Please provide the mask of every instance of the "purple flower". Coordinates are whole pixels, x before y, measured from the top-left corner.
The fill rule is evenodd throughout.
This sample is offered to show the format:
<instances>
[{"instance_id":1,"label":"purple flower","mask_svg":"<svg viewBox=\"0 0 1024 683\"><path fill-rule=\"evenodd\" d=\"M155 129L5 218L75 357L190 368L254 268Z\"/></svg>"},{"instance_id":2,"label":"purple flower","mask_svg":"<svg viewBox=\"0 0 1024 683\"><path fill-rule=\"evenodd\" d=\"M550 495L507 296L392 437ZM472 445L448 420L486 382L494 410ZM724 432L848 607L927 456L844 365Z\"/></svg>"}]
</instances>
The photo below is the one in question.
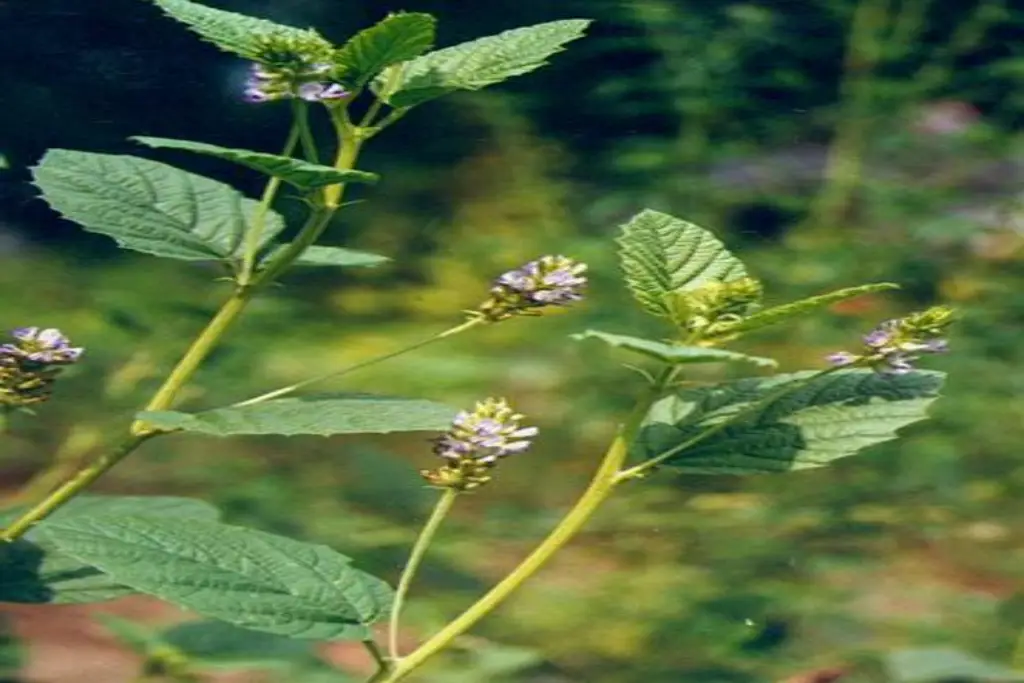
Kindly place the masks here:
<instances>
[{"instance_id":1,"label":"purple flower","mask_svg":"<svg viewBox=\"0 0 1024 683\"><path fill-rule=\"evenodd\" d=\"M536 427L524 427L519 424L524 415L515 413L505 399L490 398L478 403L473 411L461 411L454 418L450 429L435 441L433 452L444 460L445 464L435 470L428 470L420 473L430 482L435 485L462 490L474 489L490 480L489 472L500 459L527 450L538 431Z\"/></svg>"},{"instance_id":2,"label":"purple flower","mask_svg":"<svg viewBox=\"0 0 1024 683\"><path fill-rule=\"evenodd\" d=\"M473 313L493 321L497 321L519 314L536 314L537 310L549 306L563 306L582 299L587 280L583 273L587 270L587 265L563 256L548 255L527 263L498 277L491 290L491 296Z\"/></svg>"},{"instance_id":3,"label":"purple flower","mask_svg":"<svg viewBox=\"0 0 1024 683\"><path fill-rule=\"evenodd\" d=\"M856 365L868 366L883 374L900 375L912 372L915 363L923 354L943 353L948 351L948 342L938 336L952 319L950 310L938 307L922 313L913 314L905 318L887 320L863 337L864 350L860 355L841 350L825 357L827 361L837 367Z\"/></svg>"},{"instance_id":4,"label":"purple flower","mask_svg":"<svg viewBox=\"0 0 1024 683\"><path fill-rule=\"evenodd\" d=\"M334 99L340 99L348 96L350 94L343 87L337 84L326 84L315 82L309 82L299 86L297 90L298 97L306 101L313 102Z\"/></svg>"},{"instance_id":5,"label":"purple flower","mask_svg":"<svg viewBox=\"0 0 1024 683\"><path fill-rule=\"evenodd\" d=\"M259 103L284 99L298 98L311 102L339 99L349 96L350 93L338 84L323 81L333 67L325 63L316 63L303 68L271 68L262 64L253 64L245 84L243 98L246 102Z\"/></svg>"},{"instance_id":6,"label":"purple flower","mask_svg":"<svg viewBox=\"0 0 1024 683\"><path fill-rule=\"evenodd\" d=\"M855 363L860 358L855 354L844 351L838 351L830 354L826 356L826 360L831 364L835 366L847 366Z\"/></svg>"},{"instance_id":7,"label":"purple flower","mask_svg":"<svg viewBox=\"0 0 1024 683\"><path fill-rule=\"evenodd\" d=\"M24 327L12 330L11 335L18 342L14 344L5 344L0 347L0 354L42 365L58 365L74 363L79 359L85 349L78 347L72 347L69 339L57 329L53 328Z\"/></svg>"},{"instance_id":8,"label":"purple flower","mask_svg":"<svg viewBox=\"0 0 1024 683\"><path fill-rule=\"evenodd\" d=\"M863 337L863 340L866 346L878 349L886 346L892 341L897 331L899 320L890 320L882 323L874 330Z\"/></svg>"}]
</instances>

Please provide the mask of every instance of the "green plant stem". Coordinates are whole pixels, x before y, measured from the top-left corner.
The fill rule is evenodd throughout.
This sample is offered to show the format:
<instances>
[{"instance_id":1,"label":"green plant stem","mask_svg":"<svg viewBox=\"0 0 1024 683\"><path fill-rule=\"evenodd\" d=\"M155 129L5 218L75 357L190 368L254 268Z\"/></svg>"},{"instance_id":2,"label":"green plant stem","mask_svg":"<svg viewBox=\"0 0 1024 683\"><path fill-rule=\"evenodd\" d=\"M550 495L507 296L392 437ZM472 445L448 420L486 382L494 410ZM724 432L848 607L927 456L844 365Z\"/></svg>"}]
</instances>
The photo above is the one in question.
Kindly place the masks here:
<instances>
[{"instance_id":1,"label":"green plant stem","mask_svg":"<svg viewBox=\"0 0 1024 683\"><path fill-rule=\"evenodd\" d=\"M239 284L229 298L194 341L145 407L144 411L164 410L171 406L178 394L223 336L244 310L257 291L268 285L288 268L308 247L316 242L340 205L346 185L338 184L322 189L322 204L315 209L293 242L275 256L251 283ZM137 419L130 427L130 437L114 450L101 456L74 474L63 484L14 522L0 534L0 539L7 541L15 540L29 530L33 525L64 505L79 494L148 439L161 433ZM363 142L352 134L340 139L335 167L346 170L353 168ZM265 191L262 203L268 206L274 195Z\"/></svg>"},{"instance_id":2,"label":"green plant stem","mask_svg":"<svg viewBox=\"0 0 1024 683\"><path fill-rule=\"evenodd\" d=\"M282 179L273 175L266 184L258 205L252 217L252 223L245 236L245 245L241 270L239 277L239 283L245 285L249 283L255 268L256 261L271 206L282 184ZM298 119L294 119L281 155L287 157L292 155L299 141L301 129Z\"/></svg>"},{"instance_id":3,"label":"green plant stem","mask_svg":"<svg viewBox=\"0 0 1024 683\"><path fill-rule=\"evenodd\" d=\"M378 669L371 680L374 680L386 674L391 668L391 662L373 639L362 640L362 643L377 665Z\"/></svg>"},{"instance_id":4,"label":"green plant stem","mask_svg":"<svg viewBox=\"0 0 1024 683\"><path fill-rule=\"evenodd\" d=\"M641 399L612 442L590 484L574 506L542 542L510 573L474 604L406 657L398 661L389 674L372 683L394 683L406 677L430 658L445 648L493 610L532 576L556 553L579 532L598 508L609 496L619 481L617 474L628 456L629 448L645 415L662 390L667 377L664 373L652 390Z\"/></svg>"},{"instance_id":5,"label":"green plant stem","mask_svg":"<svg viewBox=\"0 0 1024 683\"><path fill-rule=\"evenodd\" d=\"M319 164L319 157L315 140L309 125L308 104L304 101L297 99L292 101L294 124L298 130L303 149L303 153L307 160L315 164Z\"/></svg>"},{"instance_id":6,"label":"green plant stem","mask_svg":"<svg viewBox=\"0 0 1024 683\"><path fill-rule=\"evenodd\" d=\"M652 470L667 460L717 434L744 418L756 412L765 406L785 396L802 388L813 381L844 368L836 367L831 367L814 374L802 381L785 384L774 391L770 392L761 400L751 404L731 417L715 425L684 442L637 465L618 473L616 478L620 481L639 478L647 475Z\"/></svg>"},{"instance_id":7,"label":"green plant stem","mask_svg":"<svg viewBox=\"0 0 1024 683\"><path fill-rule=\"evenodd\" d=\"M145 407L143 411L155 411L164 410L171 406L176 396L230 327L244 310L254 291L250 288L239 287L226 302L192 343L186 352ZM131 427L131 432L136 435L147 435L153 432L143 421L136 420Z\"/></svg>"},{"instance_id":8,"label":"green plant stem","mask_svg":"<svg viewBox=\"0 0 1024 683\"><path fill-rule=\"evenodd\" d=\"M487 321L482 318L473 318L459 325L395 351L373 357L338 370L323 374L277 389L243 401L233 404L232 407L240 407L252 405L283 396L320 382L340 377L378 363L395 358L470 329Z\"/></svg>"},{"instance_id":9,"label":"green plant stem","mask_svg":"<svg viewBox=\"0 0 1024 683\"><path fill-rule=\"evenodd\" d=\"M444 491L420 533L411 551L397 586L390 614L388 634L388 653L391 661L397 661L400 656L398 642L401 610L413 579L437 531L454 504L458 494L457 490L449 488Z\"/></svg>"},{"instance_id":10,"label":"green plant stem","mask_svg":"<svg viewBox=\"0 0 1024 683\"><path fill-rule=\"evenodd\" d=\"M154 434L147 435L133 435L115 449L103 455L77 472L38 504L22 515L0 533L2 541L11 542L21 537L37 522L43 519L72 499L125 457L135 450L139 445Z\"/></svg>"}]
</instances>

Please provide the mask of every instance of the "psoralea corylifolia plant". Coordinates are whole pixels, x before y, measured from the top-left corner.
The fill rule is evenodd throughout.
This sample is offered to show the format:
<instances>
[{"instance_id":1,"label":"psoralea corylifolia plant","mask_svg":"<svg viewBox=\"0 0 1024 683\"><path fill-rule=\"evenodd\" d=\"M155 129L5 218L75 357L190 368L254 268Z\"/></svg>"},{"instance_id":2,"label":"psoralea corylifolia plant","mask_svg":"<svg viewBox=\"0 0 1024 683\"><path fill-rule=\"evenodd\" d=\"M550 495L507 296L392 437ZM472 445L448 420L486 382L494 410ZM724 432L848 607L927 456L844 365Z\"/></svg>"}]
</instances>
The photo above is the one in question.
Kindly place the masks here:
<instances>
[{"instance_id":1,"label":"psoralea corylifolia plant","mask_svg":"<svg viewBox=\"0 0 1024 683\"><path fill-rule=\"evenodd\" d=\"M623 225L617 244L624 281L641 309L665 322L658 340L592 329L574 336L618 347L639 363L636 406L622 421L580 499L529 556L480 599L409 653L399 651L400 614L418 566L449 509L464 495L486 496L507 458L528 458L539 429L504 398L486 398L462 412L428 400L346 394L296 395L308 386L475 329L572 306L586 295L587 266L565 255L542 255L497 277L475 310L465 311L452 327L409 347L221 407L188 413L173 409L182 390L254 298L299 265L352 266L384 261L380 256L319 244L340 210L348 185L376 183L377 174L356 168L363 146L415 108L457 90L476 90L534 70L584 32L587 20L563 20L522 28L433 51L435 19L423 13L394 14L337 46L319 34L210 8L184 0L154 0L166 13L214 44L251 62L250 77L239 97L255 106L289 106L293 120L279 154L184 140L135 138L149 147L185 150L242 165L267 177L260 200L245 198L228 185L144 158L65 150L50 150L35 170L35 181L49 205L87 230L112 237L123 248L167 258L221 263L233 282L232 292L114 446L29 507L4 513L1 599L24 602L87 602L144 592L243 628L307 639L361 641L379 666L372 681L390 683L406 678L502 602L574 536L610 495L664 469L685 473L783 473L823 466L894 436L899 428L924 418L942 383L941 374L912 367L923 355L943 351L951 312L940 307L885 322L864 337L860 349L808 360L816 369L796 373L764 374L701 387L683 383L692 364L725 363L771 371L776 361L722 348L729 342L852 297L894 288L889 282L856 286L788 304L766 306L762 284L714 236L697 226L657 211L643 210ZM438 502L413 548L395 590L332 549L221 522L210 505L185 499L83 496L90 485L147 441L181 432L215 435L325 435L434 430L433 465L420 470L426 486L439 490ZM60 330L23 327L0 347L0 407L6 414L45 402L65 367L82 359L82 352ZM284 220L272 207L284 184L303 197L308 212L291 240L283 241ZM324 116L332 123L334 158L320 160L310 116ZM380 646L370 626L388 620L386 644Z\"/></svg>"}]
</instances>

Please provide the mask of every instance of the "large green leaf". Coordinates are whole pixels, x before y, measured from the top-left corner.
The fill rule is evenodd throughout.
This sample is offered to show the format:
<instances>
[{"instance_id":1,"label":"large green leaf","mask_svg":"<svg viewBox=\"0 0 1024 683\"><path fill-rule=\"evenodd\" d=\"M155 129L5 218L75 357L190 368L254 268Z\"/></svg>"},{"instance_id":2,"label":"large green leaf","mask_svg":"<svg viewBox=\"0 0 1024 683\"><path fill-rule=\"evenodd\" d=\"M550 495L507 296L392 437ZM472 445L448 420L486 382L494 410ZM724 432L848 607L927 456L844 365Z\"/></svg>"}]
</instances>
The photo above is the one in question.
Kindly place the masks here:
<instances>
[{"instance_id":1,"label":"large green leaf","mask_svg":"<svg viewBox=\"0 0 1024 683\"><path fill-rule=\"evenodd\" d=\"M195 141L139 136L135 136L129 139L151 147L183 150L219 158L236 163L259 172L276 177L304 191L338 183L353 183L374 184L379 180L379 176L373 173L355 170L343 170L308 162L304 160L267 153L224 147Z\"/></svg>"},{"instance_id":2,"label":"large green leaf","mask_svg":"<svg viewBox=\"0 0 1024 683\"><path fill-rule=\"evenodd\" d=\"M899 285L892 283L874 283L860 286L846 288L763 310L743 318L735 323L726 325L719 323L719 332L724 335L746 332L783 322L792 318L807 314L839 302L867 294L889 290L898 289Z\"/></svg>"},{"instance_id":3,"label":"large green leaf","mask_svg":"<svg viewBox=\"0 0 1024 683\"><path fill-rule=\"evenodd\" d=\"M398 13L390 15L377 24L358 33L334 53L333 62L340 73L336 75L357 87L361 87L388 66L416 58L433 47L435 36L436 20L430 14L416 13Z\"/></svg>"},{"instance_id":4,"label":"large green leaf","mask_svg":"<svg viewBox=\"0 0 1024 683\"><path fill-rule=\"evenodd\" d=\"M314 245L307 248L293 264L297 266L318 267L372 267L380 265L392 260L382 255L339 247ZM287 245L280 245L271 249L261 261L261 265L269 262L280 251L287 248Z\"/></svg>"},{"instance_id":5,"label":"large green leaf","mask_svg":"<svg viewBox=\"0 0 1024 683\"><path fill-rule=\"evenodd\" d=\"M137 417L155 427L167 430L181 430L218 436L271 434L282 435L321 435L423 431L439 431L448 427L456 412L453 408L432 401L357 394L322 394L272 400L245 406L229 407L193 414L170 411L142 412Z\"/></svg>"},{"instance_id":6,"label":"large green leaf","mask_svg":"<svg viewBox=\"0 0 1024 683\"><path fill-rule=\"evenodd\" d=\"M53 521L40 529L40 534L62 552L98 568L125 585L211 617L256 630L309 639L365 639L369 634L367 626L387 612L392 591L384 582L351 566L350 559L325 546L306 543L246 528L199 520L177 520L146 516L112 516L106 515Z\"/></svg>"},{"instance_id":7,"label":"large green leaf","mask_svg":"<svg viewBox=\"0 0 1024 683\"><path fill-rule=\"evenodd\" d=\"M690 473L737 474L780 472L826 466L835 460L896 437L898 429L926 418L928 406L935 400L943 380L942 373L919 371L904 375L883 375L867 370L850 370L824 374L808 372L739 380L708 387L681 390L657 402L649 412L635 446L635 454L646 459L679 450L665 465ZM684 448L710 427L720 431ZM722 428L723 421L736 420Z\"/></svg>"},{"instance_id":8,"label":"large green leaf","mask_svg":"<svg viewBox=\"0 0 1024 683\"><path fill-rule=\"evenodd\" d=\"M258 202L245 198L230 186L162 163L137 157L57 149L48 151L34 171L35 180L47 202L67 219L77 222L87 230L113 237L121 247L159 256L187 260L229 260L238 255L243 244L243 238ZM268 240L284 228L283 218L271 211L267 216L264 238Z\"/></svg>"},{"instance_id":9,"label":"large green leaf","mask_svg":"<svg viewBox=\"0 0 1024 683\"><path fill-rule=\"evenodd\" d=\"M213 8L186 0L153 0L168 16L186 25L204 39L224 50L254 60L259 58L261 41L269 36L278 36L305 45L322 43L325 49L330 46L317 32L280 24L266 20Z\"/></svg>"},{"instance_id":10,"label":"large green leaf","mask_svg":"<svg viewBox=\"0 0 1024 683\"><path fill-rule=\"evenodd\" d=\"M25 537L12 543L0 544L0 602L29 603L75 604L105 601L135 593L133 589L122 585L91 566L56 550L52 545L39 540L39 529L49 523L93 514L126 515L145 513L169 518L216 520L219 514L216 508L202 501L175 497L95 496L82 496L71 501ZM0 526L11 523L24 510L14 509L0 513Z\"/></svg>"},{"instance_id":11,"label":"large green leaf","mask_svg":"<svg viewBox=\"0 0 1024 683\"><path fill-rule=\"evenodd\" d=\"M403 108L414 106L456 90L477 90L535 70L546 64L549 57L563 50L565 44L582 36L590 20L566 19L510 30L425 54L410 61L389 67L374 80L374 89L382 99L394 107Z\"/></svg>"},{"instance_id":12,"label":"large green leaf","mask_svg":"<svg viewBox=\"0 0 1024 683\"><path fill-rule=\"evenodd\" d=\"M620 259L627 286L644 309L657 316L672 317L665 296L673 292L693 290L713 281L727 282L744 277L746 273L743 264L725 248L723 244L709 232L693 224L660 212L648 209L642 211L625 224L618 239Z\"/></svg>"},{"instance_id":13,"label":"large green leaf","mask_svg":"<svg viewBox=\"0 0 1024 683\"><path fill-rule=\"evenodd\" d=\"M683 345L591 330L571 336L576 340L597 339L613 347L625 349L670 364L682 364L728 362L748 363L762 367L774 368L779 364L774 359L749 355L722 349Z\"/></svg>"}]
</instances>

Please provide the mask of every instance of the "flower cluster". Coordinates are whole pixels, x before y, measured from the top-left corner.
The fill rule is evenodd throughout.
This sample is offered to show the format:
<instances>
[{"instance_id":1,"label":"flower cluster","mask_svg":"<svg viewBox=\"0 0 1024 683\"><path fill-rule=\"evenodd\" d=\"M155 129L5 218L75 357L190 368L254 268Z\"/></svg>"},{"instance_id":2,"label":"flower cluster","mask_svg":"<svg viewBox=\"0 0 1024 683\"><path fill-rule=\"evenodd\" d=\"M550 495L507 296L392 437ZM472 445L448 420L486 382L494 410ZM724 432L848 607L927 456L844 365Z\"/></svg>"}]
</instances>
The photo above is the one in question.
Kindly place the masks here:
<instances>
[{"instance_id":1,"label":"flower cluster","mask_svg":"<svg viewBox=\"0 0 1024 683\"><path fill-rule=\"evenodd\" d=\"M0 345L0 408L22 407L45 401L49 398L53 384L62 367L77 362L84 351L79 347L72 347L69 339L58 330L51 328L25 327L15 329L10 333L14 342Z\"/></svg>"},{"instance_id":2,"label":"flower cluster","mask_svg":"<svg viewBox=\"0 0 1024 683\"><path fill-rule=\"evenodd\" d=\"M860 354L844 351L829 354L826 359L836 367L859 365L871 367L877 371L886 374L906 374L914 369L913 363L925 354L942 353L948 351L948 343L942 336L945 330L954 321L951 309L944 307L935 307L923 312L912 314L904 318L888 320L863 337L864 348Z\"/></svg>"},{"instance_id":3,"label":"flower cluster","mask_svg":"<svg viewBox=\"0 0 1024 683\"><path fill-rule=\"evenodd\" d=\"M478 403L472 412L462 411L457 414L448 432L436 439L433 452L444 460L444 464L433 470L424 470L419 473L432 485L462 491L474 489L490 481L490 470L504 457L525 451L531 444L530 438L538 433L537 427L520 427L520 421L524 416L514 412L505 399L489 398Z\"/></svg>"},{"instance_id":4,"label":"flower cluster","mask_svg":"<svg viewBox=\"0 0 1024 683\"><path fill-rule=\"evenodd\" d=\"M729 328L759 307L763 296L763 287L758 280L746 276L728 282L712 281L694 289L676 292L669 296L666 300L672 322L687 333L699 333L701 337L713 337L718 338L728 334Z\"/></svg>"},{"instance_id":5,"label":"flower cluster","mask_svg":"<svg viewBox=\"0 0 1024 683\"><path fill-rule=\"evenodd\" d=\"M583 273L588 269L586 265L564 256L547 255L498 276L491 289L489 298L470 314L494 322L518 315L537 315L543 307L563 306L582 299L587 280Z\"/></svg>"},{"instance_id":6,"label":"flower cluster","mask_svg":"<svg viewBox=\"0 0 1024 683\"><path fill-rule=\"evenodd\" d=\"M253 64L245 87L244 98L247 102L258 103L291 98L297 98L311 102L342 99L350 94L343 86L326 80L331 69L329 64L317 63L298 69L275 69L262 64Z\"/></svg>"},{"instance_id":7,"label":"flower cluster","mask_svg":"<svg viewBox=\"0 0 1024 683\"><path fill-rule=\"evenodd\" d=\"M260 38L255 53L257 63L253 64L244 90L244 100L255 103L295 98L311 102L343 99L351 95L343 86L331 80L332 67L330 63L332 48L328 42L313 31L295 35L285 35L273 34Z\"/></svg>"}]
</instances>

